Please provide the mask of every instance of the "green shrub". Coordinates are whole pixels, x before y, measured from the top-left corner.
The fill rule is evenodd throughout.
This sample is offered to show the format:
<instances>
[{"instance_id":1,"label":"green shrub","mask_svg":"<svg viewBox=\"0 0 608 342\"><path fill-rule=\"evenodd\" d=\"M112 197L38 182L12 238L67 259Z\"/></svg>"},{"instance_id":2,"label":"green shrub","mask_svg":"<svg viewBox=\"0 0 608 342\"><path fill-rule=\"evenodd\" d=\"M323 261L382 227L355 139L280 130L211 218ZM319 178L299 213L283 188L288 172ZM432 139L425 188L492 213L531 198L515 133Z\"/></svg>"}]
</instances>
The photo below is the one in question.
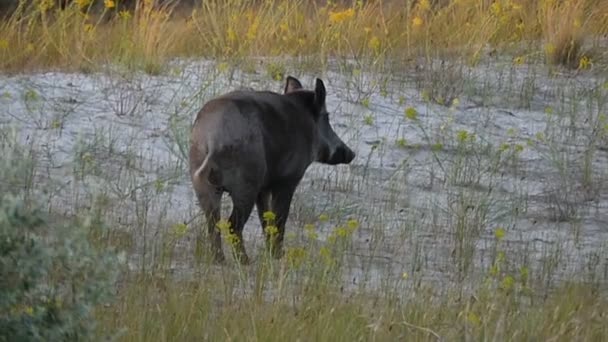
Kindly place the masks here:
<instances>
[{"instance_id":1,"label":"green shrub","mask_svg":"<svg viewBox=\"0 0 608 342\"><path fill-rule=\"evenodd\" d=\"M93 311L94 307L108 299L116 274L116 259L112 253L101 253L92 248L87 239L88 222L67 224L51 222L40 210L28 210L22 201L11 195L3 195L0 199L0 341L63 341L88 340L95 326Z\"/></svg>"}]
</instances>

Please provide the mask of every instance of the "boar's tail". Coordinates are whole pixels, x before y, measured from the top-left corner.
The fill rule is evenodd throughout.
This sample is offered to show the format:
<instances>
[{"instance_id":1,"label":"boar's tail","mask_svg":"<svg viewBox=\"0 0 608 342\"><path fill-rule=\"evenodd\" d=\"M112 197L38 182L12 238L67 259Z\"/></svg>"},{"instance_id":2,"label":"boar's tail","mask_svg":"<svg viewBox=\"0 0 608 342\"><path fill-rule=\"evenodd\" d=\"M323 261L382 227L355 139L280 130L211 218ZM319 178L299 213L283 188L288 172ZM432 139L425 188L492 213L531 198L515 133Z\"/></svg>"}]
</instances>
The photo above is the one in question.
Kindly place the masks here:
<instances>
[{"instance_id":1,"label":"boar's tail","mask_svg":"<svg viewBox=\"0 0 608 342\"><path fill-rule=\"evenodd\" d=\"M214 186L221 186L221 175L215 167L215 163L211 160L213 153L209 152L201 164L199 168L195 171L194 176L197 178L201 177L205 177L210 184Z\"/></svg>"}]
</instances>

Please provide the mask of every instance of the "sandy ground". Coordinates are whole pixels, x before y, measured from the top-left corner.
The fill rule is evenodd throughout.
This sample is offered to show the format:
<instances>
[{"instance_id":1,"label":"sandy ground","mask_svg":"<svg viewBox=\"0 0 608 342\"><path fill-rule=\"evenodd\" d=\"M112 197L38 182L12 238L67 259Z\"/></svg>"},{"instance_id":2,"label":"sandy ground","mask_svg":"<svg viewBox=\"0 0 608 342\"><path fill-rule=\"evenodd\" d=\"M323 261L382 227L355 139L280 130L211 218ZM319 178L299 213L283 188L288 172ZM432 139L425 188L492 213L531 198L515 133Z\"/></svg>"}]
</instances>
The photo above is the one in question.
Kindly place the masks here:
<instances>
[{"instance_id":1,"label":"sandy ground","mask_svg":"<svg viewBox=\"0 0 608 342\"><path fill-rule=\"evenodd\" d=\"M333 167L313 164L297 192L288 228L287 246L305 244L304 223L316 223L319 241L326 239L333 226L352 218L361 222L348 251L345 285L381 286L407 272L412 280L445 284L484 273L490 265L496 243L495 232L500 226L507 232L500 245L512 265L528 265L532 273L552 284L561 279L604 281L608 278L608 194L606 190L608 147L605 140L589 141L600 112L607 114L605 78L590 73L550 75L545 69L494 62L476 67L429 70L420 67L386 74L348 71L348 63L335 64L324 75L333 127L358 155L352 165ZM189 222L189 231L177 241L173 266L177 274L187 274L195 267L192 261L199 212L188 177L185 151L191 122L202 104L213 96L240 87L281 91L284 83L270 80L266 73L221 72L213 62L181 60L160 76L121 74L117 69L103 74L45 73L0 77L0 123L5 132L14 128L14 140L31 147L37 161L34 196L55 212L68 214L92 207L102 208L111 230L123 232L122 243L130 246L130 263L134 269L160 260L162 242L178 222ZM254 260L263 241L255 210L245 229L246 246ZM431 95L421 90L423 86L458 101L447 106L425 100ZM466 151L457 141L462 129L475 136L474 148ZM306 86L312 86L314 75L297 75ZM416 110L417 120L408 120L403 113L410 107ZM586 156L589 183L583 182ZM317 221L321 213L330 216L327 222ZM497 162L500 145L504 147L503 158ZM516 158L505 158L518 149ZM593 145L594 154L584 154Z\"/></svg>"}]
</instances>

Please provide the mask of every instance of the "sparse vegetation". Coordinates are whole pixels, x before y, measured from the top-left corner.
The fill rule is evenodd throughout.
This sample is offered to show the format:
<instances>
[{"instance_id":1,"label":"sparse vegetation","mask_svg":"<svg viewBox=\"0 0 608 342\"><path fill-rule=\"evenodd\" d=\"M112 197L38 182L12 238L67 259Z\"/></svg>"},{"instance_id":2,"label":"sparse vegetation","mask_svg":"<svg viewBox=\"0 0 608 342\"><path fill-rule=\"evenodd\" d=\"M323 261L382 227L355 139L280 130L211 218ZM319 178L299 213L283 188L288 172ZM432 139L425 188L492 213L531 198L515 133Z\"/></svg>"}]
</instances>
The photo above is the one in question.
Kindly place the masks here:
<instances>
[{"instance_id":1,"label":"sparse vegetation","mask_svg":"<svg viewBox=\"0 0 608 342\"><path fill-rule=\"evenodd\" d=\"M606 293L608 261L605 226L608 177L608 0L565 0L327 1L240 0L170 1L65 1L7 1L0 28L0 153L0 192L4 196L0 220L0 274L0 309L0 341L19 339L84 339L86 334L123 341L184 340L604 340L608 338ZM276 261L264 252L263 233L256 219L249 219L245 232L254 263L243 267L230 258L224 267L211 264L205 248L203 222L187 174L189 127L203 102L228 90L247 87L282 91L284 77L292 73L307 82L320 75L327 81L331 125L358 153L353 165L334 168L312 165L295 197L286 231L285 257ZM101 255L126 254L125 268L112 268ZM118 300L105 301L107 290L114 290ZM119 271L120 284L106 271ZM232 204L225 198L223 212Z\"/></svg>"}]
</instances>

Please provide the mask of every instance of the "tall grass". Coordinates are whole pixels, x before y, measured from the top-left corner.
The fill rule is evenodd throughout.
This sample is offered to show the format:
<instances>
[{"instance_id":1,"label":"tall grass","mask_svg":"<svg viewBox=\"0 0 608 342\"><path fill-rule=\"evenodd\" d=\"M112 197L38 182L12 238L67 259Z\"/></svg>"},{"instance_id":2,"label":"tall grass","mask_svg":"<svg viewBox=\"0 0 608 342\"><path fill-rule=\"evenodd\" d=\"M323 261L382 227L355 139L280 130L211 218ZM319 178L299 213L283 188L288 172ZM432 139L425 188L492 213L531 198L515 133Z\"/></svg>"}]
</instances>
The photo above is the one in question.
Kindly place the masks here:
<instances>
[{"instance_id":1,"label":"tall grass","mask_svg":"<svg viewBox=\"0 0 608 342\"><path fill-rule=\"evenodd\" d=\"M525 44L529 56L544 56L551 62L578 67L581 57L597 60L606 59L605 53L590 54L587 44L608 33L608 0L571 0L515 1L461 0L439 2L433 6L429 0L413 1L354 1L350 4L337 4L333 2L321 6L315 2L270 0L252 2L241 0L208 0L175 10L180 1L166 1L161 5L154 5L155 1L143 1L133 8L119 6L121 2L74 1L63 10L49 0L19 1L19 6L0 26L0 68L4 70L53 66L60 67L94 67L114 60L149 68L154 71L168 59L174 57L244 58L253 56L310 55L322 60L332 56L372 58L377 61L387 57L404 61L410 57L446 54L464 56L474 63L488 46L503 51Z\"/></svg>"}]
</instances>

